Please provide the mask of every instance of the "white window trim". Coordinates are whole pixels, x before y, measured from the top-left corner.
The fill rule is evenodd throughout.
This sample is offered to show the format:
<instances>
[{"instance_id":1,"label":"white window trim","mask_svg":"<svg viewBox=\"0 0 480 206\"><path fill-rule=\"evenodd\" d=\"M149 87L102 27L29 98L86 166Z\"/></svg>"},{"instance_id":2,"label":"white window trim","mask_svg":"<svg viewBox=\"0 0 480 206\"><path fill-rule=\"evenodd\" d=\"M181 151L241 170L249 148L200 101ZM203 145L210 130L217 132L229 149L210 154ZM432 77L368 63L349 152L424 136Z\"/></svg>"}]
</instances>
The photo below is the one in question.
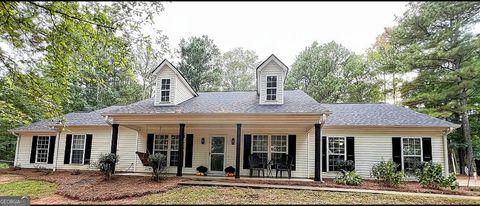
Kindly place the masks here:
<instances>
[{"instance_id":1,"label":"white window trim","mask_svg":"<svg viewBox=\"0 0 480 206\"><path fill-rule=\"evenodd\" d=\"M70 164L81 165L83 165L85 161L85 151L86 147L87 135L85 134L72 134L72 141L70 151ZM83 151L82 163L72 163L73 155L73 147L74 143L73 145L74 136L78 135L77 136L81 135L84 136L84 140Z\"/></svg>"},{"instance_id":2,"label":"white window trim","mask_svg":"<svg viewBox=\"0 0 480 206\"><path fill-rule=\"evenodd\" d=\"M154 133L153 150L154 155L158 150L158 152L162 151L166 151L167 153L167 167L178 167L176 166L170 166L171 155L171 151L179 151L178 149L176 150L172 150L171 147L172 143L171 138L171 136L180 136L177 134L155 134ZM158 136L167 136L167 150L162 150L156 149L155 144L157 137ZM184 153L185 155L185 151L184 149ZM185 140L184 143L185 144ZM185 145L184 146L185 149ZM179 143L180 145L180 142Z\"/></svg>"},{"instance_id":3,"label":"white window trim","mask_svg":"<svg viewBox=\"0 0 480 206\"><path fill-rule=\"evenodd\" d=\"M268 102L277 102L278 100L278 82L279 80L278 75L266 75L266 79L265 84L266 87L265 92L265 100ZM276 77L276 86L274 87L268 87L268 77ZM268 89L275 89L275 100L268 100Z\"/></svg>"},{"instance_id":4,"label":"white window trim","mask_svg":"<svg viewBox=\"0 0 480 206\"><path fill-rule=\"evenodd\" d=\"M344 155L344 161L348 160L347 159L347 145L346 136L327 136L326 139L326 149L327 147L326 156L326 161L327 169L326 167L327 172L330 172L329 163L329 156L332 155ZM336 153L330 153L329 142L330 137L335 138L343 138L344 140L344 154ZM336 171L331 171L334 172L338 172Z\"/></svg>"},{"instance_id":5,"label":"white window trim","mask_svg":"<svg viewBox=\"0 0 480 206\"><path fill-rule=\"evenodd\" d=\"M267 136L267 152L266 150L267 156L267 161L270 161L272 158L272 153L280 153L280 154L284 153L288 155L289 143L289 134L250 134L252 135L251 146L251 154L254 154L259 152L254 152L253 147L253 136L257 135L258 136ZM286 152L272 152L271 147L272 146L271 141L271 136L286 136Z\"/></svg>"},{"instance_id":6,"label":"white window trim","mask_svg":"<svg viewBox=\"0 0 480 206\"><path fill-rule=\"evenodd\" d=\"M420 162L423 162L423 144L422 137L401 137L401 167L403 172L405 172L404 163L404 157L418 157L418 155L404 155L404 148L403 143L404 139L420 139Z\"/></svg>"},{"instance_id":7,"label":"white window trim","mask_svg":"<svg viewBox=\"0 0 480 206\"><path fill-rule=\"evenodd\" d=\"M39 135L41 136L37 136L37 143L36 148L35 163L38 164L48 164L48 159L49 155L50 145L51 137L49 136L43 135ZM38 149L39 151L38 144L38 139L41 137L48 137L47 151L46 161L44 162L38 162L38 154L39 156Z\"/></svg>"},{"instance_id":8,"label":"white window trim","mask_svg":"<svg viewBox=\"0 0 480 206\"><path fill-rule=\"evenodd\" d=\"M167 104L172 102L172 94L171 90L172 84L172 80L171 78L161 78L160 81L160 103L162 103ZM169 97L169 101L162 101L162 92L164 91L168 91L169 92L168 99ZM169 81L169 89L163 89L162 90L163 80L167 80L168 79Z\"/></svg>"}]
</instances>

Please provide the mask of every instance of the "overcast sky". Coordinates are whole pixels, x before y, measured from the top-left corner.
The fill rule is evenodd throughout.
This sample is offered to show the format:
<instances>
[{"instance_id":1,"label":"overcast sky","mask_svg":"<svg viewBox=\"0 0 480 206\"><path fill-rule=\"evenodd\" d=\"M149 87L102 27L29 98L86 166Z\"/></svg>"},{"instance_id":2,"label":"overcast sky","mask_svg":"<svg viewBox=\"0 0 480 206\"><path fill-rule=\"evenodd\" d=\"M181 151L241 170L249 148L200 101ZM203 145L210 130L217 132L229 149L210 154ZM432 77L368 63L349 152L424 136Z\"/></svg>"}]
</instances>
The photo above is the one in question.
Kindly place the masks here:
<instances>
[{"instance_id":1,"label":"overcast sky","mask_svg":"<svg viewBox=\"0 0 480 206\"><path fill-rule=\"evenodd\" d=\"M259 59L263 60L273 53L289 66L293 63L296 57L305 47L311 45L314 41L325 43L333 40L342 44L356 53L362 53L374 43L376 37L382 33L385 27L394 25L395 15L400 16L406 9L406 2L164 2L165 10L159 17L155 19L156 27L162 30L169 38L170 48L177 48L180 39L195 36L208 35L220 49L222 53L236 47L241 47L255 51L259 55Z\"/></svg>"}]
</instances>

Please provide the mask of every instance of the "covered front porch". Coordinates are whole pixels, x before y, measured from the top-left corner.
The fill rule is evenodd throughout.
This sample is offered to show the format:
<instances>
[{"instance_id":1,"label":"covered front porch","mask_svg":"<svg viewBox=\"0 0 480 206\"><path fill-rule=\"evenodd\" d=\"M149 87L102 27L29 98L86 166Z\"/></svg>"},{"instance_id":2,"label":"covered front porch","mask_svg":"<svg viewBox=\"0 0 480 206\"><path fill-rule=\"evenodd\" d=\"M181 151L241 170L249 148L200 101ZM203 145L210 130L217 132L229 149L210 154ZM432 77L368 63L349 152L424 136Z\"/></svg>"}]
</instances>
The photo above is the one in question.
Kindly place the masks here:
<instances>
[{"instance_id":1,"label":"covered front porch","mask_svg":"<svg viewBox=\"0 0 480 206\"><path fill-rule=\"evenodd\" d=\"M287 154L294 157L293 166L291 172L292 179L310 179L321 181L321 130L322 116L318 114L312 115L235 115L213 115L209 116L195 115L171 115L135 117L129 116L116 116L109 119L112 124L112 146L111 151L120 155L120 164L128 164L127 172L151 172L150 168L143 165L141 160L137 156L129 161L122 161L122 156L136 155L135 152L156 153L161 153L167 156L167 162L168 166L167 173L179 176L187 176L203 178L226 178L224 168L231 166L235 168L235 178L246 178L250 176L250 166L248 160L249 155L257 155L269 162L278 162L279 156ZM264 170L265 178L271 178L276 176L275 167L270 166ZM208 168L206 177L195 176L200 165ZM136 131L137 135L122 135L123 130L118 128L126 128ZM282 172L283 181L287 176L287 172ZM133 146L131 138L135 138Z\"/></svg>"}]
</instances>

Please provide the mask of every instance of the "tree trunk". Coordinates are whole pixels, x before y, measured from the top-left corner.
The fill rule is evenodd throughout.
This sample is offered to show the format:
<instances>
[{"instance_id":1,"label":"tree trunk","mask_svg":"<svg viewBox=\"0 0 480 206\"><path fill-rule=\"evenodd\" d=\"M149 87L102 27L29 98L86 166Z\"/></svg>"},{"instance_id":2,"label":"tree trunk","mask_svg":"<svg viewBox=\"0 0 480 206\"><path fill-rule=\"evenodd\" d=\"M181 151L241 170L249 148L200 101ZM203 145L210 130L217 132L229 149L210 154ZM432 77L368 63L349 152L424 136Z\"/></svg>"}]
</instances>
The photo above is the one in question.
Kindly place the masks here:
<instances>
[{"instance_id":1,"label":"tree trunk","mask_svg":"<svg viewBox=\"0 0 480 206\"><path fill-rule=\"evenodd\" d=\"M466 158L467 162L468 174L469 176L473 175L473 150L472 143L471 130L469 120L469 116L467 108L466 110L467 102L467 101L465 89L463 89L460 96L461 99L460 102L462 110L461 114L462 118L462 125L465 141L467 145L467 149Z\"/></svg>"}]
</instances>

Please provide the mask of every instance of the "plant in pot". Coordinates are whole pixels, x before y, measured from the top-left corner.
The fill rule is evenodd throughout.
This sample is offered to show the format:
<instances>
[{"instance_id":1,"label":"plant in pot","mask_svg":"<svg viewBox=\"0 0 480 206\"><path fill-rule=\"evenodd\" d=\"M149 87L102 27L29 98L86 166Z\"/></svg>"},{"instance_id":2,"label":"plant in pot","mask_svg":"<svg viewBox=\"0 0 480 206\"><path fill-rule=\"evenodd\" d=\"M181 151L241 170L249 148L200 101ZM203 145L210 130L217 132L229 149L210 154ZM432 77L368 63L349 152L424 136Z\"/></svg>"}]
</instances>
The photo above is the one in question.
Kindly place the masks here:
<instances>
[{"instance_id":1,"label":"plant in pot","mask_svg":"<svg viewBox=\"0 0 480 206\"><path fill-rule=\"evenodd\" d=\"M208 168L204 166L200 166L196 168L197 170L197 171L196 175L199 176L206 176L206 171L207 173Z\"/></svg>"},{"instance_id":2,"label":"plant in pot","mask_svg":"<svg viewBox=\"0 0 480 206\"><path fill-rule=\"evenodd\" d=\"M234 177L235 169L235 168L231 166L230 166L226 168L225 169L224 171L226 172L226 176L232 177L233 175Z\"/></svg>"}]
</instances>

